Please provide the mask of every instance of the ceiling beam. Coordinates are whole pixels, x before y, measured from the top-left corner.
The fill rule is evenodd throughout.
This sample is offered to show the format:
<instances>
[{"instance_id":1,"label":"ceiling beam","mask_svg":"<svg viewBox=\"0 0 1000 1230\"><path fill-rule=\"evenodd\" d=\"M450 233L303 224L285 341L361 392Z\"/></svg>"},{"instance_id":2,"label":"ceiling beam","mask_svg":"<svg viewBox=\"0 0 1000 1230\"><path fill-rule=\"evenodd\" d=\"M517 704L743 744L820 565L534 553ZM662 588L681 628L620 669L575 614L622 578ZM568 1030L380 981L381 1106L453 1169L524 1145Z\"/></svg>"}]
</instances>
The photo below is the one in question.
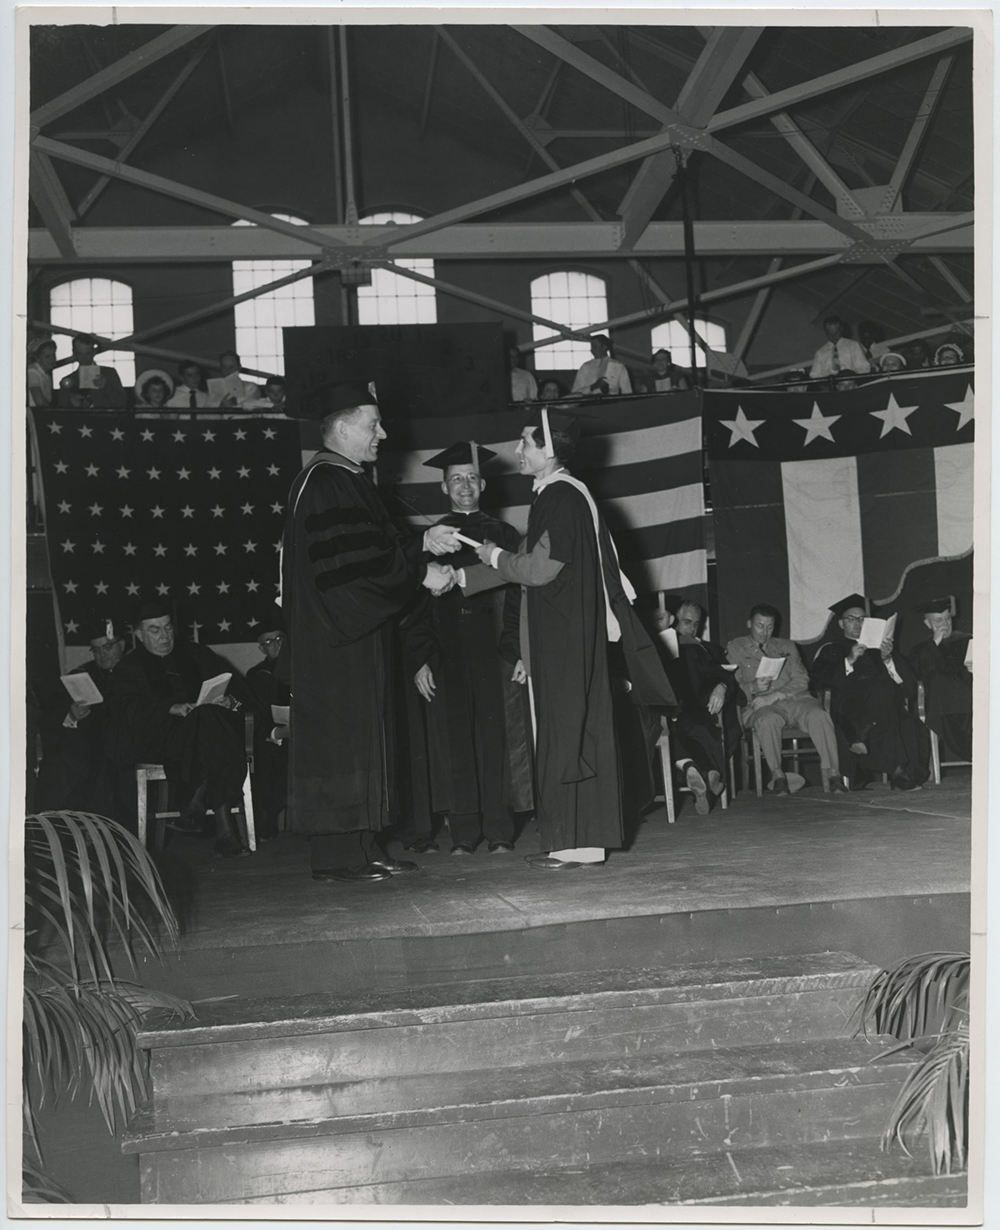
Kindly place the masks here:
<instances>
[{"instance_id":1,"label":"ceiling beam","mask_svg":"<svg viewBox=\"0 0 1000 1230\"><path fill-rule=\"evenodd\" d=\"M30 116L30 126L39 128L68 113L194 40L213 30L214 26L186 26L178 25L98 72L36 109Z\"/></svg>"},{"instance_id":2,"label":"ceiling beam","mask_svg":"<svg viewBox=\"0 0 1000 1230\"><path fill-rule=\"evenodd\" d=\"M31 199L40 213L45 226L62 257L73 260L77 257L71 228L76 218L72 206L49 158L40 152L33 151L30 158L30 171L29 190Z\"/></svg>"},{"instance_id":3,"label":"ceiling beam","mask_svg":"<svg viewBox=\"0 0 1000 1230\"><path fill-rule=\"evenodd\" d=\"M682 259L683 251L682 223L675 221L652 222L631 254L619 249L620 223L579 221L562 223L463 223L408 240L399 239L400 226L317 225L309 229L320 234L323 245L345 255L373 258L385 250L395 257L422 257L440 260L567 259ZM200 226L113 227L75 226L72 236L80 260L112 264L143 262L224 262L241 259L308 259L316 255L317 242L295 233L306 228L290 226L281 230L215 224ZM763 219L751 221L695 221L694 230L698 257L734 259L745 256L801 256L850 253L851 263L878 264L882 257L854 248L847 238L816 220ZM970 213L897 215L867 220L859 225L870 238L905 242L911 254L955 254L972 252L974 232ZM28 257L32 264L60 263L61 253L45 229L29 230ZM376 232L376 245L360 247L370 231ZM948 228L928 234L929 227Z\"/></svg>"},{"instance_id":4,"label":"ceiling beam","mask_svg":"<svg viewBox=\"0 0 1000 1230\"><path fill-rule=\"evenodd\" d=\"M912 170L920 148L943 92L954 61L954 56L946 56L941 59L934 69L928 86L881 203L881 211L888 212L892 210Z\"/></svg>"},{"instance_id":5,"label":"ceiling beam","mask_svg":"<svg viewBox=\"0 0 1000 1230\"><path fill-rule=\"evenodd\" d=\"M956 293L964 304L973 304L973 296L942 259L933 255L930 259L931 265Z\"/></svg>"},{"instance_id":6,"label":"ceiling beam","mask_svg":"<svg viewBox=\"0 0 1000 1230\"><path fill-rule=\"evenodd\" d=\"M597 60L583 52L549 28L542 26L511 26L514 30L559 57L664 125L664 132L674 137L670 144L706 152L813 216L821 219L855 239L862 238L856 226L722 143L707 135L705 131L687 124L677 112L656 100Z\"/></svg>"},{"instance_id":7,"label":"ceiling beam","mask_svg":"<svg viewBox=\"0 0 1000 1230\"><path fill-rule=\"evenodd\" d=\"M119 152L117 161L126 162L203 59L209 45L206 39L195 51L185 65L166 89L132 136ZM82 218L90 209L111 181L110 176L101 176L81 200L77 208L77 215Z\"/></svg>"},{"instance_id":8,"label":"ceiling beam","mask_svg":"<svg viewBox=\"0 0 1000 1230\"><path fill-rule=\"evenodd\" d=\"M716 114L707 125L708 133L714 133L791 108L838 89L851 86L930 56L942 55L970 41L974 35L971 27L956 27L901 46L885 53L771 94L767 98L752 101Z\"/></svg>"},{"instance_id":9,"label":"ceiling beam","mask_svg":"<svg viewBox=\"0 0 1000 1230\"><path fill-rule=\"evenodd\" d=\"M312 227L288 223L263 212L170 180L50 139L43 136L36 136L32 143L33 150L98 172L159 194L178 199L216 213L242 220L313 245L322 251L339 245L339 240L331 238Z\"/></svg>"}]
</instances>

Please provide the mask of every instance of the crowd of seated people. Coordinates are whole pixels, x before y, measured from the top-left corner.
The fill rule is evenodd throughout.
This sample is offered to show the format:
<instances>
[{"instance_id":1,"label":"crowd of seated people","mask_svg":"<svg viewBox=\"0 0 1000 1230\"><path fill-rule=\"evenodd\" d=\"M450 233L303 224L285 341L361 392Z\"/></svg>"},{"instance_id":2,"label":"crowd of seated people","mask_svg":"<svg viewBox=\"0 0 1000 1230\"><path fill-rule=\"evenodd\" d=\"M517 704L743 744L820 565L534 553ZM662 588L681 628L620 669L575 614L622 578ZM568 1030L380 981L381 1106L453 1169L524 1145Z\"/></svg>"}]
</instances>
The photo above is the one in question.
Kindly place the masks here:
<instances>
[{"instance_id":1,"label":"crowd of seated people","mask_svg":"<svg viewBox=\"0 0 1000 1230\"><path fill-rule=\"evenodd\" d=\"M94 337L78 335L72 338L73 370L60 378L57 374L57 345L51 338L33 339L27 346L27 403L30 408L134 410L183 409L237 409L282 410L285 403L285 382L280 376L271 375L261 384L242 378L240 357L234 350L221 353L218 362L219 377L207 377L200 364L192 360L180 362L175 376L161 368L149 368L138 375L133 389L125 389L115 368L95 363L100 344Z\"/></svg>"}]
</instances>

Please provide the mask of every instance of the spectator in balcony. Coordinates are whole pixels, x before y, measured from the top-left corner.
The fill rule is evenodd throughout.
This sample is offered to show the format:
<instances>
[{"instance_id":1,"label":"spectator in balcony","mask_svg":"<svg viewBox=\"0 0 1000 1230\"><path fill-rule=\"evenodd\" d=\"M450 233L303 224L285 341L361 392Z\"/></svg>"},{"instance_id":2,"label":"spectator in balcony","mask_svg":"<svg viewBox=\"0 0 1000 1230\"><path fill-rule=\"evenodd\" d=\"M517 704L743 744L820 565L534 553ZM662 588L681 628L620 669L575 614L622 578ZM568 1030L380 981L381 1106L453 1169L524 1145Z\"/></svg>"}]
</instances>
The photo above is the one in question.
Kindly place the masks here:
<instances>
[{"instance_id":1,"label":"spectator in balcony","mask_svg":"<svg viewBox=\"0 0 1000 1230\"><path fill-rule=\"evenodd\" d=\"M508 349L508 359L510 376L511 396L511 401L517 403L537 400L538 392L535 377L521 366L522 360L521 352L516 345L511 344Z\"/></svg>"},{"instance_id":2,"label":"spectator in balcony","mask_svg":"<svg viewBox=\"0 0 1000 1230\"><path fill-rule=\"evenodd\" d=\"M61 379L58 401L60 408L81 409L120 409L126 407L126 395L117 372L113 367L96 365L95 359L99 346L97 339L89 335L81 335L73 337L72 343L73 357L77 364L76 370Z\"/></svg>"},{"instance_id":3,"label":"spectator in balcony","mask_svg":"<svg viewBox=\"0 0 1000 1230\"><path fill-rule=\"evenodd\" d=\"M264 400L269 401L273 409L284 411L286 398L286 388L285 381L279 376L269 376L265 382L264 389Z\"/></svg>"},{"instance_id":4,"label":"spectator in balcony","mask_svg":"<svg viewBox=\"0 0 1000 1230\"><path fill-rule=\"evenodd\" d=\"M659 349L652 356L653 371L651 380L648 385L648 392L660 392L682 390L688 390L690 386L687 379L673 363L671 353L664 349Z\"/></svg>"},{"instance_id":5,"label":"spectator in balcony","mask_svg":"<svg viewBox=\"0 0 1000 1230\"><path fill-rule=\"evenodd\" d=\"M884 331L872 321L861 321L858 327L858 340L873 370L877 367L877 360L889 350L884 340Z\"/></svg>"},{"instance_id":6,"label":"spectator in balcony","mask_svg":"<svg viewBox=\"0 0 1000 1230\"><path fill-rule=\"evenodd\" d=\"M883 373L890 374L902 371L907 367L907 361L904 355L896 351L890 351L881 357L879 361L879 370Z\"/></svg>"},{"instance_id":7,"label":"spectator in balcony","mask_svg":"<svg viewBox=\"0 0 1000 1230\"><path fill-rule=\"evenodd\" d=\"M933 358L933 366L940 367L964 364L965 360L962 350L959 344L952 342L947 342L936 349Z\"/></svg>"},{"instance_id":8,"label":"spectator in balcony","mask_svg":"<svg viewBox=\"0 0 1000 1230\"><path fill-rule=\"evenodd\" d=\"M542 401L559 401L567 396L559 381L550 377L543 381L539 391L538 398Z\"/></svg>"},{"instance_id":9,"label":"spectator in balcony","mask_svg":"<svg viewBox=\"0 0 1000 1230\"><path fill-rule=\"evenodd\" d=\"M859 374L868 374L871 370L871 365L861 345L857 342L844 336L844 323L841 317L832 314L824 320L823 327L828 341L815 352L809 376L814 379L823 377L838 376L844 372Z\"/></svg>"},{"instance_id":10,"label":"spectator in balcony","mask_svg":"<svg viewBox=\"0 0 1000 1230\"><path fill-rule=\"evenodd\" d=\"M611 342L607 335L595 334L591 339L590 347L593 358L581 365L575 378L572 391L579 396L612 396L632 393L632 388L628 372L622 364L612 357Z\"/></svg>"},{"instance_id":11,"label":"spectator in balcony","mask_svg":"<svg viewBox=\"0 0 1000 1230\"><path fill-rule=\"evenodd\" d=\"M174 385L172 380L166 372L156 369L149 369L141 374L136 381L134 391L137 407L157 409L167 406L174 391Z\"/></svg>"},{"instance_id":12,"label":"spectator in balcony","mask_svg":"<svg viewBox=\"0 0 1000 1230\"><path fill-rule=\"evenodd\" d=\"M51 338L35 339L28 343L27 352L27 398L29 407L48 408L52 406L54 397L52 374L56 361L56 344Z\"/></svg>"},{"instance_id":13,"label":"spectator in balcony","mask_svg":"<svg viewBox=\"0 0 1000 1230\"><path fill-rule=\"evenodd\" d=\"M222 374L221 379L211 379L208 384L210 405L216 405L224 409L233 409L242 406L245 402L258 399L262 391L261 386L253 382L243 380L240 375L241 367L240 356L234 351L224 351L219 356L219 367Z\"/></svg>"},{"instance_id":14,"label":"spectator in balcony","mask_svg":"<svg viewBox=\"0 0 1000 1230\"><path fill-rule=\"evenodd\" d=\"M908 366L914 369L921 369L931 367L930 351L927 342L921 338L917 338L910 345Z\"/></svg>"},{"instance_id":15,"label":"spectator in balcony","mask_svg":"<svg viewBox=\"0 0 1000 1230\"><path fill-rule=\"evenodd\" d=\"M171 408L186 408L195 409L207 407L209 403L209 397L202 387L203 377L200 365L193 361L186 361L179 366L180 381L166 404Z\"/></svg>"},{"instance_id":16,"label":"spectator in balcony","mask_svg":"<svg viewBox=\"0 0 1000 1230\"><path fill-rule=\"evenodd\" d=\"M788 392L797 393L804 393L808 391L807 378L807 374L805 368L795 368L789 370L786 374L786 383Z\"/></svg>"}]
</instances>

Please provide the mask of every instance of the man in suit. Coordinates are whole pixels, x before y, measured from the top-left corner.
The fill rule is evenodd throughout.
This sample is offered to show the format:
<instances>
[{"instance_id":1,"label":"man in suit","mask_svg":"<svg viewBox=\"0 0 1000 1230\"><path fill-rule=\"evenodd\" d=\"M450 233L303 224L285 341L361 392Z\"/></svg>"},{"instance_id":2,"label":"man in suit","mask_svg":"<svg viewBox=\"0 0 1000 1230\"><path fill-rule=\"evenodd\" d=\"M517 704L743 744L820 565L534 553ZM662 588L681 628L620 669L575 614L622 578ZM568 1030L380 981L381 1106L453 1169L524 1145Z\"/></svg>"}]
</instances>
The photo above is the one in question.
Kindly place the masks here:
<instances>
[{"instance_id":1,"label":"man in suit","mask_svg":"<svg viewBox=\"0 0 1000 1230\"><path fill-rule=\"evenodd\" d=\"M97 339L89 335L78 335L72 339L72 352L78 368L60 380L58 402L59 408L82 409L123 409L126 405L126 395L117 372L113 367L96 365L95 359L99 346Z\"/></svg>"},{"instance_id":2,"label":"man in suit","mask_svg":"<svg viewBox=\"0 0 1000 1230\"><path fill-rule=\"evenodd\" d=\"M852 339L844 337L844 322L838 315L831 315L824 320L823 327L828 341L815 352L809 376L813 379L830 376L838 377L842 373L868 374L871 370L871 365L862 346Z\"/></svg>"},{"instance_id":3,"label":"man in suit","mask_svg":"<svg viewBox=\"0 0 1000 1230\"><path fill-rule=\"evenodd\" d=\"M812 740L820 756L824 789L830 792L845 792L846 787L841 776L836 735L831 717L809 690L809 677L794 642L773 636L780 614L772 605L759 604L752 607L747 625L750 635L733 639L727 646L728 661L737 666L736 678L749 701L742 713L743 726L756 732L771 774L771 789L776 796L791 794L781 760L781 735L786 725L803 728ZM757 678L763 659L784 659L776 676Z\"/></svg>"}]
</instances>

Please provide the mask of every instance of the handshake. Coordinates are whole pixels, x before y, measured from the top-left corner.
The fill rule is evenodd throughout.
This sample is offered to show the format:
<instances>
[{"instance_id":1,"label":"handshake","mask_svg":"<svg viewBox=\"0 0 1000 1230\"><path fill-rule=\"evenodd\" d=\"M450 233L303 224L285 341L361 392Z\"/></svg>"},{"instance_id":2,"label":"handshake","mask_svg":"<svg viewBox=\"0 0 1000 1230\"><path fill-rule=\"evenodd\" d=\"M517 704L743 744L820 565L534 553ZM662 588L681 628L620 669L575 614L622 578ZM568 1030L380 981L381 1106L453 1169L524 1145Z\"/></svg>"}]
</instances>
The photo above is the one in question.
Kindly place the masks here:
<instances>
[{"instance_id":1,"label":"handshake","mask_svg":"<svg viewBox=\"0 0 1000 1230\"><path fill-rule=\"evenodd\" d=\"M457 575L455 570L451 565L441 564L433 561L428 564L426 574L422 582L423 586L429 590L437 598L449 592L457 583Z\"/></svg>"}]
</instances>

